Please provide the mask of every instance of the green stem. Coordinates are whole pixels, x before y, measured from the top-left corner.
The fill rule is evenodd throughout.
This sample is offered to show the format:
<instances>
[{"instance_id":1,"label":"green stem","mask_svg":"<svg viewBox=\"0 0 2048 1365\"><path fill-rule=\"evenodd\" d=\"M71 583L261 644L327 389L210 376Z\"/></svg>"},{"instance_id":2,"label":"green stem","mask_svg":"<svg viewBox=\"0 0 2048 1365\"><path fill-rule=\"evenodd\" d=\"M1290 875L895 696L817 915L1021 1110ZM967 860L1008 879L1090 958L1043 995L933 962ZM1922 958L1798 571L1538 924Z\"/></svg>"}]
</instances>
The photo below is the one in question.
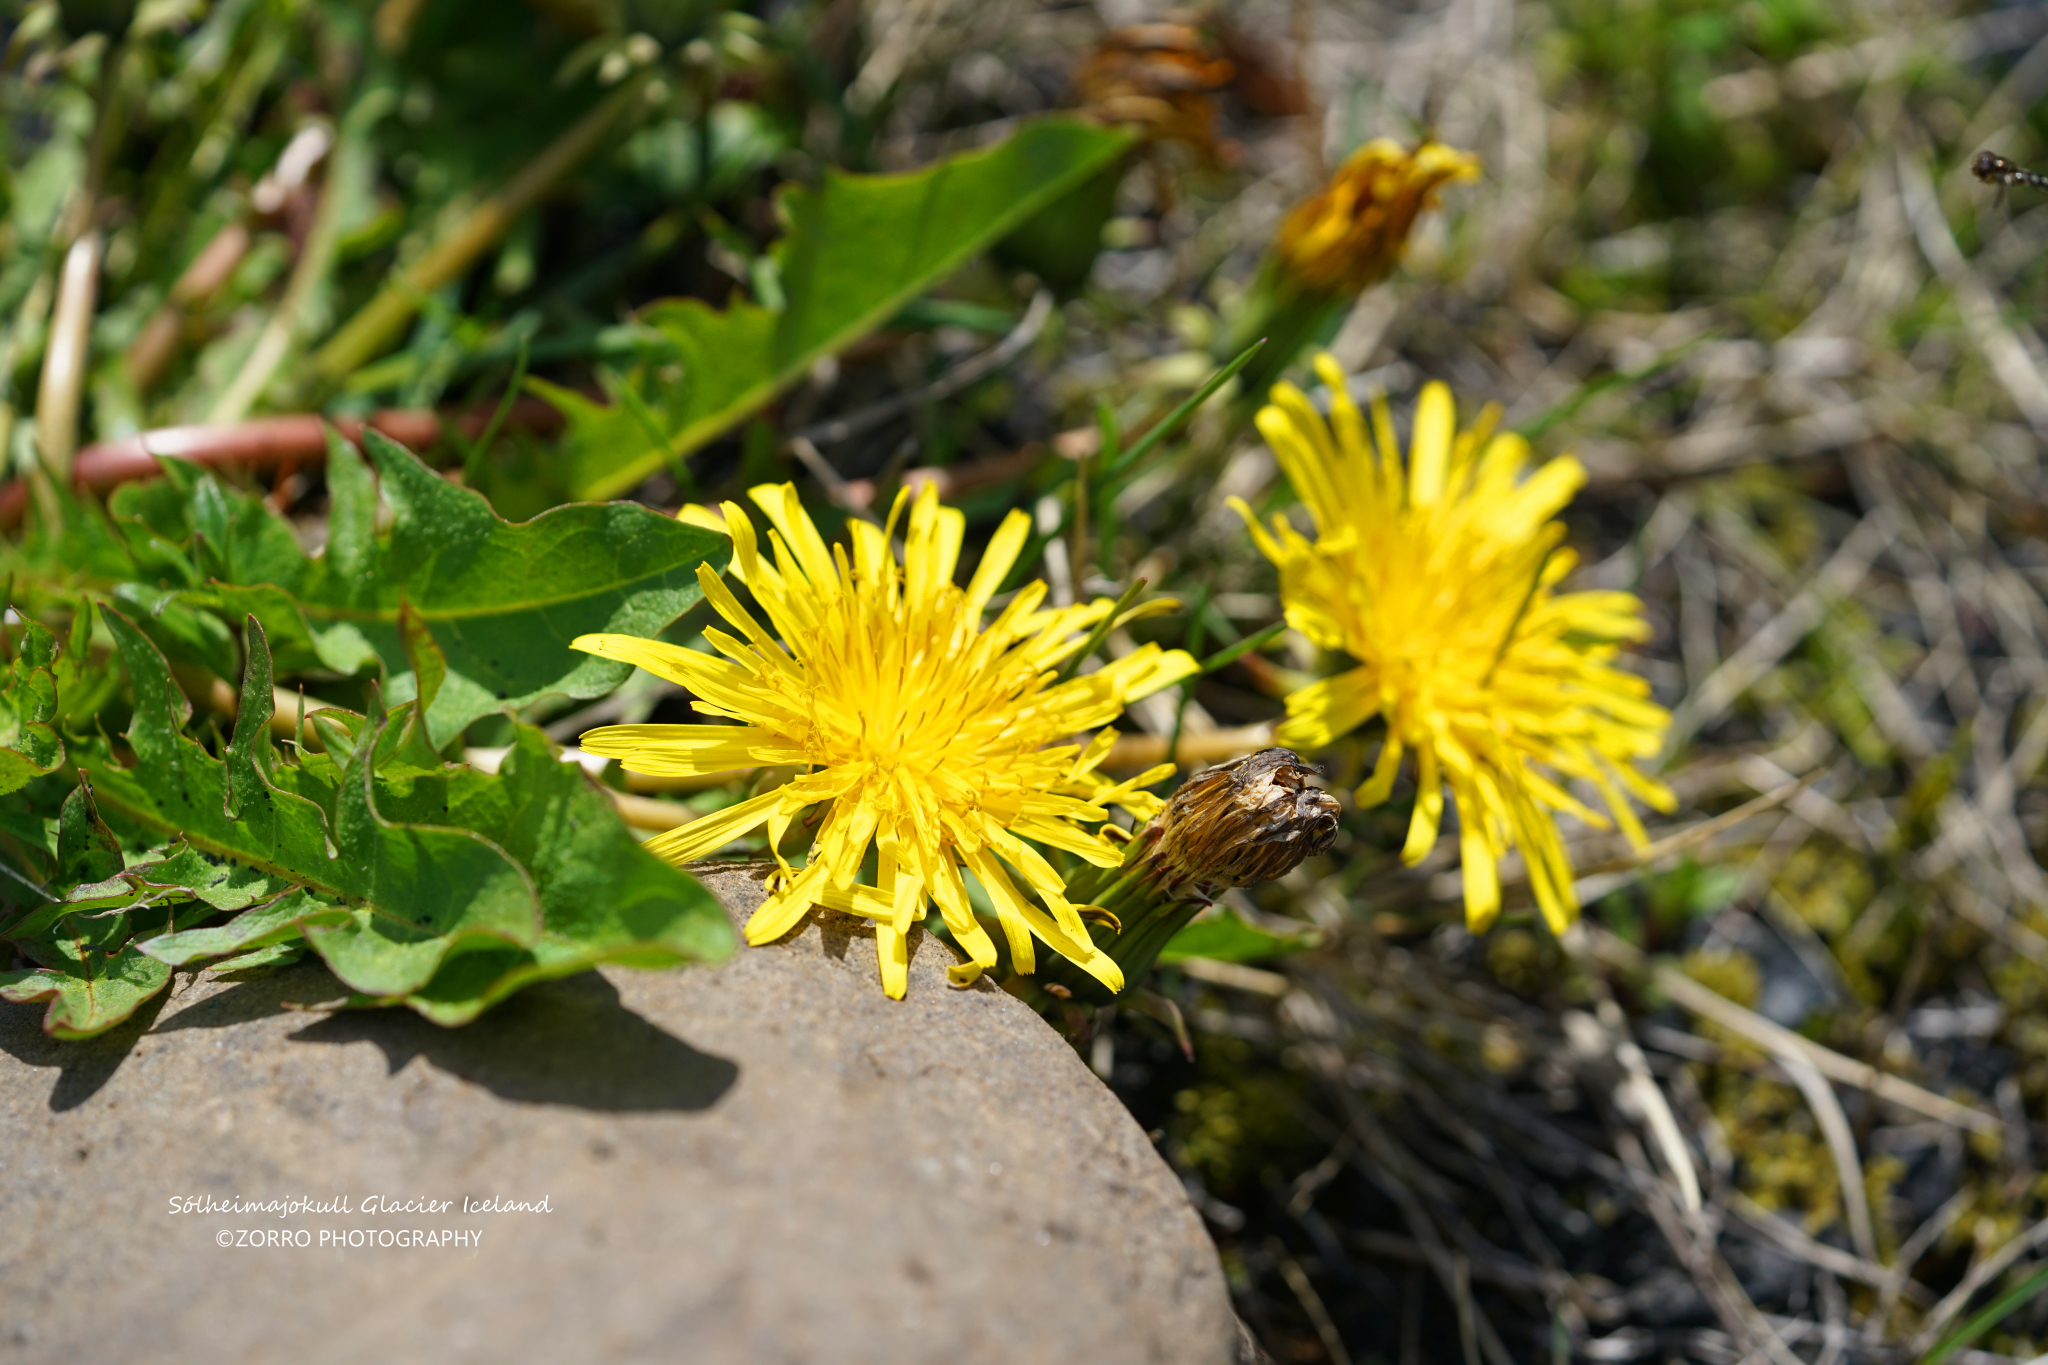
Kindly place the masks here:
<instances>
[{"instance_id":1,"label":"green stem","mask_svg":"<svg viewBox=\"0 0 2048 1365\"><path fill-rule=\"evenodd\" d=\"M1223 345L1213 353L1219 356L1236 353L1259 338L1267 340L1261 352L1242 370L1240 402L1256 407L1266 402L1269 388L1292 366L1306 347L1322 341L1354 300L1350 296L1307 290L1287 280L1275 261L1269 258L1256 278Z\"/></svg>"},{"instance_id":2,"label":"green stem","mask_svg":"<svg viewBox=\"0 0 2048 1365\"><path fill-rule=\"evenodd\" d=\"M1116 961L1124 973L1126 993L1140 984L1165 946L1209 901L1188 895L1185 888L1166 885L1158 862L1149 856L1152 841L1141 840L1132 845L1132 853L1121 870L1122 874L1091 902L1112 913L1120 922L1120 930L1098 922L1088 925L1093 941ZM1100 982L1062 956L1046 955L1033 979L1041 989L1057 985L1067 993L1063 998L1099 1006L1119 999Z\"/></svg>"},{"instance_id":3,"label":"green stem","mask_svg":"<svg viewBox=\"0 0 2048 1365\"><path fill-rule=\"evenodd\" d=\"M514 222L603 144L623 115L640 103L651 68L637 73L552 143L500 189L480 203L446 236L440 239L350 319L314 357L316 367L331 379L343 377L394 342L418 309L418 300L463 274L484 252L502 240Z\"/></svg>"},{"instance_id":4,"label":"green stem","mask_svg":"<svg viewBox=\"0 0 2048 1365\"><path fill-rule=\"evenodd\" d=\"M307 309L332 270L340 235L341 206L367 154L367 133L385 102L374 95L360 102L342 121L326 172L313 222L280 302L261 331L248 358L208 415L208 421L220 424L238 423L257 403L296 342Z\"/></svg>"}]
</instances>

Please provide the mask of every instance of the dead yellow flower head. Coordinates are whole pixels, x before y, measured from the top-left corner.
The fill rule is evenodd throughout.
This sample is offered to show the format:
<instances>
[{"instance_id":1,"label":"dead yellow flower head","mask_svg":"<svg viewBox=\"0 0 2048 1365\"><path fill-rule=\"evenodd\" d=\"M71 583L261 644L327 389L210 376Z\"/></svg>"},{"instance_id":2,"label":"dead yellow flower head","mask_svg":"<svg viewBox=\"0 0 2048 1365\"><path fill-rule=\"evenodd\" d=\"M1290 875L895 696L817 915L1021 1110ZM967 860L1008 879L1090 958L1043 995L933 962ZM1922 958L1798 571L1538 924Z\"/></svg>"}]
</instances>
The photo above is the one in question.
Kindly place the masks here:
<instances>
[{"instance_id":1,"label":"dead yellow flower head","mask_svg":"<svg viewBox=\"0 0 2048 1365\"><path fill-rule=\"evenodd\" d=\"M1436 202L1436 191L1445 183L1477 179L1481 164L1475 156L1430 140L1411 152L1392 139L1380 138L1366 144L1348 158L1321 191L1295 208L1284 220L1274 247L1281 269L1299 286L1330 293L1359 293L1386 276L1400 258L1419 213Z\"/></svg>"},{"instance_id":2,"label":"dead yellow flower head","mask_svg":"<svg viewBox=\"0 0 2048 1365\"><path fill-rule=\"evenodd\" d=\"M1573 875L1552 813L1567 812L1600 829L1610 821L1568 792L1566 782L1585 782L1633 843L1645 841L1627 794L1664 811L1673 808L1671 793L1634 766L1658 752L1670 718L1642 679L1615 666L1622 644L1648 635L1638 598L1626 592L1557 592L1575 562L1556 516L1585 480L1578 461L1564 456L1529 472L1530 450L1521 436L1492 431L1496 411L1459 432L1450 390L1434 382L1421 393L1405 463L1383 402L1373 405L1370 434L1334 360L1325 354L1315 367L1331 393L1328 422L1293 385L1279 384L1256 420L1316 527L1311 539L1277 516L1270 532L1236 501L1261 551L1279 567L1287 622L1324 649L1345 652L1356 666L1292 694L1276 742L1309 753L1379 716L1388 733L1374 772L1357 795L1362 807L1387 800L1405 753L1416 754L1418 793L1402 857L1413 865L1436 843L1447 789L1458 813L1467 918L1475 932L1489 925L1501 907L1497 863L1512 847L1521 850L1537 903L1553 931L1562 932L1577 914Z\"/></svg>"},{"instance_id":3,"label":"dead yellow flower head","mask_svg":"<svg viewBox=\"0 0 2048 1365\"><path fill-rule=\"evenodd\" d=\"M808 770L784 785L656 837L646 847L678 864L698 858L764 825L779 862L782 837L806 807L826 806L805 866L788 866L745 930L751 944L780 938L816 905L874 921L884 991L900 999L907 989L908 933L932 900L967 961L951 969L951 980L965 986L999 960L992 939L971 910L961 869L970 869L990 896L1017 972L1033 972L1035 937L1117 992L1123 973L1095 943L1039 845L1067 850L1097 866L1118 866L1125 850L1096 831L1115 804L1146 821L1163 803L1142 789L1172 772L1168 764L1119 784L1097 773L1115 737L1106 729L1084 748L1066 740L1114 720L1127 702L1191 676L1198 667L1187 653L1144 646L1090 674L1058 682L1057 671L1114 602L1042 610L1046 586L1028 583L984 626L984 612L1027 541L1029 517L1014 510L990 540L967 588L953 582L965 517L939 505L934 488L899 496L886 526L851 523L851 547L827 546L789 483L749 490L771 524L772 564L760 552L753 525L738 504L723 504L723 527L734 539L733 571L768 618L765 628L708 567L697 570L707 600L740 637L709 628L703 634L717 655L626 635L581 636L575 648L636 664L691 690L697 711L739 724L609 726L582 736L585 751L617 758L629 772L681 775L790 764ZM901 565L891 546L908 509ZM871 847L876 854L873 883L859 881ZM1138 611L1172 608L1164 599Z\"/></svg>"},{"instance_id":4,"label":"dead yellow flower head","mask_svg":"<svg viewBox=\"0 0 2048 1365\"><path fill-rule=\"evenodd\" d=\"M1076 69L1075 86L1083 109L1104 122L1133 127L1149 138L1182 141L1213 162L1218 157L1215 94L1229 84L1235 69L1209 36L1197 27L1176 23L1147 23L1111 30Z\"/></svg>"}]
</instances>

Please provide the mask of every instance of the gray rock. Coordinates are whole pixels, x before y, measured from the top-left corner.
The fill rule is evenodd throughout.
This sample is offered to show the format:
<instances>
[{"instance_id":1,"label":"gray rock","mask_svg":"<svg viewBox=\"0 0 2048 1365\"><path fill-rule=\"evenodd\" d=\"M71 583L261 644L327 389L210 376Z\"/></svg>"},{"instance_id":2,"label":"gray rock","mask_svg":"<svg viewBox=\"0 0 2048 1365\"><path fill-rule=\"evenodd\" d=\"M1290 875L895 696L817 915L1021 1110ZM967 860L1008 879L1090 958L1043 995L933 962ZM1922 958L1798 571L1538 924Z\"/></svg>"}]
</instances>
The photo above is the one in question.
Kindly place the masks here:
<instances>
[{"instance_id":1,"label":"gray rock","mask_svg":"<svg viewBox=\"0 0 2048 1365\"><path fill-rule=\"evenodd\" d=\"M999 989L948 989L940 944L916 953L906 1002L881 996L871 934L832 916L718 968L648 973L611 969L530 989L467 1029L444 1031L400 1010L310 1016L290 1009L335 993L331 977L305 966L241 982L180 976L176 995L110 1036L78 1045L45 1040L36 1007L0 1006L0 1213L0 1362L98 1359L316 1362L386 1359L747 1362L1223 1362L1236 1358L1237 1332L1215 1251L1177 1181L1125 1110L1039 1018ZM349 1212L170 1212L174 1198L347 1200ZM481 1236L477 1245L334 1245L333 1238L396 1239L401 1230ZM740 920L762 894L745 874L709 880ZM454 1201L436 1214L366 1212L371 1199ZM546 1211L463 1213L464 1200L546 1201ZM217 1246L241 1230L313 1245Z\"/></svg>"}]
</instances>

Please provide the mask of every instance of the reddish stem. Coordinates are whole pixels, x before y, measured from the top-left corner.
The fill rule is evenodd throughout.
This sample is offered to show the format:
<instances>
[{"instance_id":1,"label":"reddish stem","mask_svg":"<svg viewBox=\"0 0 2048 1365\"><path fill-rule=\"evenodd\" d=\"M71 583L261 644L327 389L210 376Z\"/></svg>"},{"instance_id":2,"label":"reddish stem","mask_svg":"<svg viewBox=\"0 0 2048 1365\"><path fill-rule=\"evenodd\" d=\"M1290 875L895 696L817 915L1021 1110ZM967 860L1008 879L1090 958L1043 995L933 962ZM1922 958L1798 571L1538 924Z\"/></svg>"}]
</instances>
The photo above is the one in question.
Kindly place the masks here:
<instances>
[{"instance_id":1,"label":"reddish stem","mask_svg":"<svg viewBox=\"0 0 2048 1365\"><path fill-rule=\"evenodd\" d=\"M329 418L316 414L292 414L251 419L240 423L162 428L81 449L73 463L72 480L78 491L102 492L121 483L155 477L161 472L156 457L173 457L208 466L241 464L253 468L324 463L327 431L330 424L352 443L360 443L366 422L354 417ZM487 408L448 418L429 410L385 409L371 414L366 425L411 450L427 449L440 441L451 426L468 440L481 436L495 409ZM542 399L521 396L514 404L506 423L544 434L560 428L561 413ZM0 527L11 528L19 522L29 498L26 481L17 479L0 488Z\"/></svg>"}]
</instances>

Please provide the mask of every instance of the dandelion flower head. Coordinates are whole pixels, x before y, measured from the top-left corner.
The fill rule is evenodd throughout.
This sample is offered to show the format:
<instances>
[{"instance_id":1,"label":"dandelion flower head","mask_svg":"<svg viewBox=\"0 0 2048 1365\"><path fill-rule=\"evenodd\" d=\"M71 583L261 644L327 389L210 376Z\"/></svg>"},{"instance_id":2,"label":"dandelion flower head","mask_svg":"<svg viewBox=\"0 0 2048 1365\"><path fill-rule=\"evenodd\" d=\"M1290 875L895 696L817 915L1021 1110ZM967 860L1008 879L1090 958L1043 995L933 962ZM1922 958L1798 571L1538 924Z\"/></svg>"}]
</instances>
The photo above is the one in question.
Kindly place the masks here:
<instances>
[{"instance_id":1,"label":"dandelion flower head","mask_svg":"<svg viewBox=\"0 0 2048 1365\"><path fill-rule=\"evenodd\" d=\"M1496 411L1459 432L1450 390L1436 382L1422 390L1405 464L1383 401L1374 403L1370 423L1350 398L1337 363L1325 354L1315 365L1331 396L1328 423L1293 385L1278 384L1256 421L1315 525L1312 539L1278 516L1269 531L1238 501L1259 549L1279 568L1287 622L1320 647L1349 654L1355 666L1293 693L1275 742L1305 751L1320 749L1378 716L1388 731L1377 765L1357 796L1362 807L1387 800L1405 753L1415 753L1418 791L1402 857L1412 865L1428 853L1438 836L1447 788L1458 815L1467 920L1476 932L1491 923L1501 907L1497 863L1511 847L1521 850L1539 909L1558 933L1577 915L1571 870L1553 815L1563 811L1601 829L1610 821L1566 790L1573 780L1587 785L1634 844L1646 837L1627 796L1669 811L1672 795L1633 765L1658 753L1670 716L1650 699L1648 684L1615 664L1622 644L1648 635L1638 598L1619 591L1557 592L1575 562L1556 516L1584 482L1584 468L1567 456L1528 472L1530 450L1521 436L1492 432Z\"/></svg>"},{"instance_id":2,"label":"dandelion flower head","mask_svg":"<svg viewBox=\"0 0 2048 1365\"><path fill-rule=\"evenodd\" d=\"M1435 203L1436 192L1444 183L1477 179L1481 164L1476 156L1430 140L1411 151L1389 138L1370 141L1347 158L1322 190L1296 207L1283 222L1276 241L1276 251L1285 273L1302 286L1332 293L1358 293L1385 277L1399 260L1418 215Z\"/></svg>"},{"instance_id":3,"label":"dandelion flower head","mask_svg":"<svg viewBox=\"0 0 2048 1365\"><path fill-rule=\"evenodd\" d=\"M738 635L707 628L710 653L620 634L581 636L574 647L638 665L689 689L699 712L739 724L611 726L582 736L585 751L617 758L628 771L677 776L751 767L797 766L807 771L778 787L656 837L646 847L676 863L691 861L765 825L782 872L745 930L754 945L782 937L816 904L874 921L884 990L899 999L907 990L908 932L933 901L967 962L949 969L954 984L967 985L999 960L992 940L971 909L961 869L970 870L988 893L1017 972L1032 972L1037 939L1119 992L1123 973L1095 943L1040 846L1066 850L1099 867L1120 864L1124 848L1098 831L1116 804L1143 822L1163 803L1142 789L1172 772L1168 764L1119 783L1097 773L1115 738L1107 729L1083 747L1070 738L1113 721L1128 702L1195 673L1188 654L1145 645L1093 673L1059 681L1059 670L1114 602L1045 609L1043 583L1025 585L984 626L984 613L1026 542L1030 518L1014 510L990 540L967 587L953 582L966 522L927 486L915 500L900 495L885 526L851 523L851 548L827 545L789 483L749 490L771 526L772 563L739 505L723 504L723 527L733 538L732 570L768 619L765 627L708 567L697 570L706 598ZM782 836L808 807L826 806L805 866L782 861ZM875 854L873 883L858 880L871 847ZM901 529L905 543L900 565L891 543Z\"/></svg>"}]
</instances>

